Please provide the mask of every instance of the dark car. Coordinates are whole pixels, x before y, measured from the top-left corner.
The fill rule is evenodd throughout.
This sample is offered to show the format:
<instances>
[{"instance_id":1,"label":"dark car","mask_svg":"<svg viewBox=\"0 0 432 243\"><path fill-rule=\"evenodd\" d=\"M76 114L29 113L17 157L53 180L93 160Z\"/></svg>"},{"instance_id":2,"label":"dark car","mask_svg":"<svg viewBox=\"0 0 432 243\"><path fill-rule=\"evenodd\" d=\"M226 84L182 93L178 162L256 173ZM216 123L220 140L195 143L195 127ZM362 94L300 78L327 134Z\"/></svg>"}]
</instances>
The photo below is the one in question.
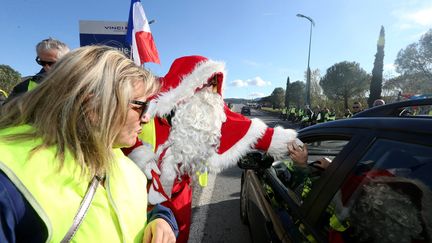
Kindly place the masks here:
<instances>
[{"instance_id":1,"label":"dark car","mask_svg":"<svg viewBox=\"0 0 432 243\"><path fill-rule=\"evenodd\" d=\"M358 114L354 118L344 119L312 126L299 131L298 138L308 146L308 167L300 167L289 159L277 161L259 152L248 154L237 164L243 169L240 204L240 215L243 222L249 225L251 235L255 242L371 242L375 239L387 239L387 242L424 242L431 242L432 167L432 117L426 115L432 108L432 98L391 104L370 109ZM326 169L318 168L313 162L325 157L330 163Z\"/></svg>"},{"instance_id":2,"label":"dark car","mask_svg":"<svg viewBox=\"0 0 432 243\"><path fill-rule=\"evenodd\" d=\"M244 115L249 115L250 117L251 113L251 110L249 106L243 106L241 110L241 114Z\"/></svg>"}]
</instances>

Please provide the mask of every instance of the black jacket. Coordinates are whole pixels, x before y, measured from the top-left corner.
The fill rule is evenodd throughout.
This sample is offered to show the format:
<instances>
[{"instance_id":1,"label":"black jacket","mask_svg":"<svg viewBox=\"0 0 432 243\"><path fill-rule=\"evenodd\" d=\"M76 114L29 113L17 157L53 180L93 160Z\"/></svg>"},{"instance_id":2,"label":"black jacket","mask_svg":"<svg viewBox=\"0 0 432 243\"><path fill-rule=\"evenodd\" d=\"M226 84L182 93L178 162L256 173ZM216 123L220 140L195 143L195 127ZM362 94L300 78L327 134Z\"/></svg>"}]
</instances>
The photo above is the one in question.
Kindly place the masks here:
<instances>
[{"instance_id":1,"label":"black jacket","mask_svg":"<svg viewBox=\"0 0 432 243\"><path fill-rule=\"evenodd\" d=\"M12 91L8 97L6 101L7 102L16 97L28 91L28 89L30 81L36 82L36 83L40 84L45 76L46 76L46 73L44 69L42 68L37 74L33 76L29 76L22 78L22 81L14 87Z\"/></svg>"}]
</instances>

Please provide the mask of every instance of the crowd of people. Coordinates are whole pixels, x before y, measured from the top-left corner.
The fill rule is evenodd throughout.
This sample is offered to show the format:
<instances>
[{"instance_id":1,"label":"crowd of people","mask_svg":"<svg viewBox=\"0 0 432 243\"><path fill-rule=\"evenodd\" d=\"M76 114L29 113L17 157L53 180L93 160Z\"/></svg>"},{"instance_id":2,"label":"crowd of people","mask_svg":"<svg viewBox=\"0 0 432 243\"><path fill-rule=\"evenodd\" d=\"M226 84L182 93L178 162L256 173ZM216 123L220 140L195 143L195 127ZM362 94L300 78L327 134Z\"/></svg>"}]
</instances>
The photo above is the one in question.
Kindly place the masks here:
<instances>
[{"instance_id":1,"label":"crowd of people","mask_svg":"<svg viewBox=\"0 0 432 243\"><path fill-rule=\"evenodd\" d=\"M265 151L277 159L288 155L288 145L296 139L297 131L279 127L271 128L259 119L250 119L231 111L223 102L222 87L226 73L224 63L201 56L186 56L175 59L166 76L156 77L148 70L135 64L121 52L106 46L87 46L71 50L62 42L49 37L36 45L36 61L42 68L37 74L23 79L13 90L0 109L0 192L0 242L88 242L187 242L191 223L192 184L205 186L207 173L220 171L236 164L241 157L255 149Z\"/></svg>"},{"instance_id":2,"label":"crowd of people","mask_svg":"<svg viewBox=\"0 0 432 243\"><path fill-rule=\"evenodd\" d=\"M349 118L358 113L364 110L361 102L357 101L354 101L352 107L352 112L348 107L344 112L343 116L337 117L335 109L331 108L324 107L322 108L318 105L311 109L309 105L307 105L303 108L298 108L293 106L289 107L286 107L281 110L280 117L281 119L286 120L299 124L301 128L325 122L332 121L338 119ZM378 99L373 103L373 107L386 104L383 99Z\"/></svg>"}]
</instances>

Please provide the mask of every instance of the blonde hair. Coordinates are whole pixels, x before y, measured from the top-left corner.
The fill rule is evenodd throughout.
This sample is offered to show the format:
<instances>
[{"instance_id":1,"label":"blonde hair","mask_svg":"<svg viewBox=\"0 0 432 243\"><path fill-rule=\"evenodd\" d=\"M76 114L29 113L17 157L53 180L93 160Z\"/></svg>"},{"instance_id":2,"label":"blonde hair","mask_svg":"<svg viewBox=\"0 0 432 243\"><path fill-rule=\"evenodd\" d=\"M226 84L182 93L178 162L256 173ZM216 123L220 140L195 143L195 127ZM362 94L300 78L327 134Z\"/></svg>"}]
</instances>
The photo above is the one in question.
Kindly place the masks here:
<instances>
[{"instance_id":1,"label":"blonde hair","mask_svg":"<svg viewBox=\"0 0 432 243\"><path fill-rule=\"evenodd\" d=\"M34 131L7 137L8 140L23 140L38 137L42 138L42 144L33 149L33 153L40 149L52 146L57 148L56 156L60 159L60 168L62 168L66 151L70 152L79 166L93 175L106 173L109 169L113 157L112 148L114 141L126 119L129 106L129 102L132 98L134 86L141 81L144 85L144 96L149 97L155 94L159 88L158 83L150 72L137 66L120 52L110 47L104 46L88 46L79 48L65 55L49 73L42 83L36 88L9 102L2 108L0 120L0 129L23 124L28 124L33 127Z\"/></svg>"}]
</instances>

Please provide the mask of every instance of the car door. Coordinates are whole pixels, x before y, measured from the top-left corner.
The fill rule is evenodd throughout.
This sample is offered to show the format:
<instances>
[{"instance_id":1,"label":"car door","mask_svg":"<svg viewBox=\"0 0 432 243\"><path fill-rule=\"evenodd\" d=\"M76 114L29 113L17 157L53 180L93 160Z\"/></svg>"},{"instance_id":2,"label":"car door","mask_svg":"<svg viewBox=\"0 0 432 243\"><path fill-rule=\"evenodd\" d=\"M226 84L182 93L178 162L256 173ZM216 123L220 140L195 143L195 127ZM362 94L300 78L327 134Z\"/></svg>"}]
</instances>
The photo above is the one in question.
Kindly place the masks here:
<instances>
[{"instance_id":1,"label":"car door","mask_svg":"<svg viewBox=\"0 0 432 243\"><path fill-rule=\"evenodd\" d=\"M336 191L330 191L333 196L328 202L328 193L321 193L316 200L326 201L324 207L320 205L321 212L317 212L313 217L307 219L315 222L314 227L325 240L343 242L359 241L369 242L379 239L394 242L426 242L431 239L432 232L428 232L426 225L432 225L432 213L426 204L432 202L432 176L432 137L428 133L416 134L408 130L404 131L373 131L373 138L366 147L367 149L348 172Z\"/></svg>"},{"instance_id":2,"label":"car door","mask_svg":"<svg viewBox=\"0 0 432 243\"><path fill-rule=\"evenodd\" d=\"M328 129L322 129L310 130L304 134L299 134L299 136L307 145L310 150L309 162L312 162L319 157L329 157L332 162L328 169L324 171L308 170L297 170L291 161L275 162L266 172L261 187L265 188L267 200L277 217L279 223L281 222L286 233L286 237L293 242L315 241L324 242L326 237L316 229L314 219L311 215L315 214L320 215L325 205L317 199L323 188L335 187L334 191L338 188L336 184L328 183L336 180L334 176L342 176L353 166L354 162L343 163L350 154L354 158L362 154L363 149L355 149L359 146L366 145L371 138L367 133L357 132L354 128L349 131L345 129ZM332 193L328 200L334 195ZM321 208L319 211L314 208Z\"/></svg>"},{"instance_id":3,"label":"car door","mask_svg":"<svg viewBox=\"0 0 432 243\"><path fill-rule=\"evenodd\" d=\"M316 235L314 228L308 219L309 209L311 202L316 197L315 188L321 184L325 183L325 181L315 177L313 182L306 185L301 181L303 177L297 174L298 171L292 170L292 161L287 160L285 161L276 161L268 168L258 173L249 170L245 175L249 177L246 181L253 181L253 183L248 183L249 191L254 191L253 195L249 196L250 200L248 204L249 221L252 235L260 240L259 242L299 242L311 240L314 238L319 239ZM327 156L336 161L343 160L352 148L359 144L359 140L366 139L363 134L358 138L353 139L354 133L344 131L346 130L328 129L306 133L303 138L306 143L312 150L311 161L320 156ZM305 187L310 187L307 193ZM298 174L304 174L302 171ZM289 180L294 178L293 182Z\"/></svg>"}]
</instances>

